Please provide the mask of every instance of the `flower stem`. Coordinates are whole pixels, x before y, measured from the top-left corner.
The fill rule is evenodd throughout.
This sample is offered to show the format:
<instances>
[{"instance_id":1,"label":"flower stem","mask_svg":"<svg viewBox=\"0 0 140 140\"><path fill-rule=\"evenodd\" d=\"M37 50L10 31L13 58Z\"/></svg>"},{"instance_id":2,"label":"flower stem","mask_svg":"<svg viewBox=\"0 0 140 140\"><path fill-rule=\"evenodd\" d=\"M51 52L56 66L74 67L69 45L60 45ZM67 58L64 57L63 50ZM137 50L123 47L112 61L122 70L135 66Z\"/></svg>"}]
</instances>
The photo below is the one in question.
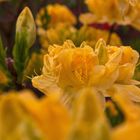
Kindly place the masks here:
<instances>
[{"instance_id":1,"label":"flower stem","mask_svg":"<svg viewBox=\"0 0 140 140\"><path fill-rule=\"evenodd\" d=\"M111 27L109 31L109 32L107 40L107 44L110 44L112 35L113 31L114 32L116 27L116 23L114 23Z\"/></svg>"}]
</instances>

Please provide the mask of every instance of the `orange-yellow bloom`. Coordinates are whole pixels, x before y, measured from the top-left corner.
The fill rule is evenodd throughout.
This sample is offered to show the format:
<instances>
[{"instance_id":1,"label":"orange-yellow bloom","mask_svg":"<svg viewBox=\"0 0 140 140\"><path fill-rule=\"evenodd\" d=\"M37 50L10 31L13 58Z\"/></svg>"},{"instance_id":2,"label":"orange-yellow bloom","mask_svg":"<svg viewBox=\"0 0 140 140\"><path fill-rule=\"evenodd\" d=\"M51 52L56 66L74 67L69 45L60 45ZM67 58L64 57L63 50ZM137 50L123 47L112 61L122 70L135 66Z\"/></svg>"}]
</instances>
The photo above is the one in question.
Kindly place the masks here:
<instances>
[{"instance_id":1,"label":"orange-yellow bloom","mask_svg":"<svg viewBox=\"0 0 140 140\"><path fill-rule=\"evenodd\" d=\"M116 23L120 25L130 25L136 28L136 29L140 29L139 22L139 14L140 4L139 0L137 3L135 0L106 0L108 1L100 0L101 1L95 0L86 0L86 3L89 9L92 13L94 15L90 15L91 19L86 20L90 22L88 23L95 22L100 23L104 23L106 22L112 25L112 24ZM84 20L82 18L84 18L85 20L86 15L81 17L81 21L84 23ZM87 14L87 19L89 16L89 14ZM88 24L87 21L86 24Z\"/></svg>"},{"instance_id":2,"label":"orange-yellow bloom","mask_svg":"<svg viewBox=\"0 0 140 140\"><path fill-rule=\"evenodd\" d=\"M140 83L132 79L134 73L135 67L139 57L138 53L130 47L121 46L118 48L114 46L106 46L105 42L101 39L96 43L95 50L84 42L78 48L70 41L66 41L62 46L58 45L53 45L48 48L49 53L44 56L44 64L41 76L37 76L32 79L33 86L39 89L46 94L51 91L62 90L70 91L71 89L75 91L83 87L91 86L94 87L106 96L111 96L117 92L115 91L122 89L122 92L128 96L133 100L139 102L140 98L140 90L136 85ZM131 91L126 93L127 89L126 90L127 85Z\"/></svg>"},{"instance_id":3,"label":"orange-yellow bloom","mask_svg":"<svg viewBox=\"0 0 140 140\"><path fill-rule=\"evenodd\" d=\"M48 5L44 8L41 9L38 14L36 20L37 25L42 28L47 27L55 26L56 24L61 23L62 23L70 25L76 24L77 20L76 22L76 17L74 15L65 5L56 4L50 5L52 4Z\"/></svg>"}]
</instances>

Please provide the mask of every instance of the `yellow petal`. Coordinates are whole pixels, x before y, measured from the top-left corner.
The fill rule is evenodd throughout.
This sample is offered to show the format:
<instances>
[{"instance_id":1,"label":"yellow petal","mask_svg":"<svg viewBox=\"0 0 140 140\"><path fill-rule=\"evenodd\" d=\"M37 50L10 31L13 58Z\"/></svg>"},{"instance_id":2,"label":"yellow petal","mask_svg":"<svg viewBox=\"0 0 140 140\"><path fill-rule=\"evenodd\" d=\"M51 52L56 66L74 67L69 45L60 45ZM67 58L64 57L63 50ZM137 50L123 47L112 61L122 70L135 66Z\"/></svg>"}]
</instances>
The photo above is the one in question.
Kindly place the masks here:
<instances>
[{"instance_id":1,"label":"yellow petal","mask_svg":"<svg viewBox=\"0 0 140 140\"><path fill-rule=\"evenodd\" d=\"M109 129L107 123L104 118L103 111L101 108L100 103L98 99L95 94L97 92L91 88L91 89L86 88L88 89L83 89L80 93L79 91L79 95L75 100L73 107L73 122L74 122L72 130L70 137L73 140L92 140L94 139L99 140L103 139L105 140L109 140L110 138Z\"/></svg>"},{"instance_id":2,"label":"yellow petal","mask_svg":"<svg viewBox=\"0 0 140 140\"><path fill-rule=\"evenodd\" d=\"M112 96L114 94L118 94L119 93L125 96L131 100L135 102L140 102L140 88L134 85L127 85L115 84L110 88L108 93Z\"/></svg>"},{"instance_id":3,"label":"yellow petal","mask_svg":"<svg viewBox=\"0 0 140 140\"><path fill-rule=\"evenodd\" d=\"M123 112L124 113L125 121L114 129L113 128L112 135L112 140L123 140L121 139L127 140L125 139L130 140L139 140L140 138L139 129L140 131L140 119L139 121L140 115L140 110L139 106L133 103L127 98L126 99L125 95L124 95L119 94L114 96L114 100L118 105Z\"/></svg>"},{"instance_id":4,"label":"yellow petal","mask_svg":"<svg viewBox=\"0 0 140 140\"><path fill-rule=\"evenodd\" d=\"M52 92L57 93L58 93L62 90L56 85L56 79L49 77L47 77L43 75L39 76L37 76L32 79L32 83L34 87L38 89L45 94L54 93Z\"/></svg>"},{"instance_id":5,"label":"yellow petal","mask_svg":"<svg viewBox=\"0 0 140 140\"><path fill-rule=\"evenodd\" d=\"M47 140L57 140L55 139L62 140L66 140L67 135L68 135L70 124L70 116L67 110L60 101L59 96L56 96L56 94L51 94L51 96L47 97L46 97L39 102L38 107L39 108L33 109L35 110L31 109L30 108L30 112L33 118L35 118L36 121L38 125L44 133L46 137Z\"/></svg>"},{"instance_id":6,"label":"yellow petal","mask_svg":"<svg viewBox=\"0 0 140 140\"><path fill-rule=\"evenodd\" d=\"M36 123L32 117L31 117L26 108L21 100L18 95L19 93L14 92L10 92L9 94L1 96L0 99L0 139L7 140L17 140L26 139L41 139L43 138L42 131L37 127Z\"/></svg>"},{"instance_id":7,"label":"yellow petal","mask_svg":"<svg viewBox=\"0 0 140 140\"><path fill-rule=\"evenodd\" d=\"M95 52L97 53L99 60L99 64L104 65L108 60L108 56L107 52L106 45L105 41L102 39L98 40L98 41L95 46Z\"/></svg>"},{"instance_id":8,"label":"yellow petal","mask_svg":"<svg viewBox=\"0 0 140 140\"><path fill-rule=\"evenodd\" d=\"M130 79L132 79L134 74L135 69L135 65L130 63L125 63L127 64L121 65L119 67L119 76L117 80L117 82L126 83L124 84L129 84Z\"/></svg>"}]
</instances>

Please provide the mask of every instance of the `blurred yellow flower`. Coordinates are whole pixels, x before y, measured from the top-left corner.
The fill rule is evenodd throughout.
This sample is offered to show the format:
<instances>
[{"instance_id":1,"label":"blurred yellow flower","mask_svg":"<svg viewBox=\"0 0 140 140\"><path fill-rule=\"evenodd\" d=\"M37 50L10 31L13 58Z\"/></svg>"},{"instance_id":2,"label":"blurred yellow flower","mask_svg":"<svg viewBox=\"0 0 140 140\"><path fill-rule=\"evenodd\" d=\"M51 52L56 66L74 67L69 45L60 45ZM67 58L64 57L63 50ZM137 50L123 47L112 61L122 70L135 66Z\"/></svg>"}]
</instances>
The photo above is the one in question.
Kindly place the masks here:
<instances>
[{"instance_id":1,"label":"blurred yellow flower","mask_svg":"<svg viewBox=\"0 0 140 140\"><path fill-rule=\"evenodd\" d=\"M21 140L25 139L30 140L38 139L43 140L43 136L41 131L40 131L32 117L27 112L26 108L23 103L22 103L20 98L17 92L11 92L7 95L1 95L0 98L0 139L3 140ZM25 94L29 92L25 91L24 91ZM25 96L26 98L26 95Z\"/></svg>"},{"instance_id":2,"label":"blurred yellow flower","mask_svg":"<svg viewBox=\"0 0 140 140\"><path fill-rule=\"evenodd\" d=\"M99 140L103 138L107 140L111 139L110 138L110 130L107 122L104 115L104 111L102 108L95 89L91 88L85 88L77 92L77 98L75 98L73 103L71 107L70 108L66 108L61 101L60 95L56 94L52 94L39 100L39 99L35 98L29 93L18 95L21 102L25 107L27 109L27 113L33 118L36 124L45 135L45 139L48 140L57 140L55 139L62 140L86 140L88 136L92 140L93 137L95 137Z\"/></svg>"},{"instance_id":3,"label":"blurred yellow flower","mask_svg":"<svg viewBox=\"0 0 140 140\"><path fill-rule=\"evenodd\" d=\"M36 20L37 25L42 28L47 27L55 26L56 24L61 23L62 23L70 25L76 24L77 20L76 22L76 17L74 15L65 5L56 4L50 5L52 4L48 5L44 8L41 9L38 14Z\"/></svg>"},{"instance_id":4,"label":"blurred yellow flower","mask_svg":"<svg viewBox=\"0 0 140 140\"><path fill-rule=\"evenodd\" d=\"M76 29L73 25L77 23L76 18L72 12L64 5L56 4L52 5L48 5L44 8L41 9L38 14L36 18L36 22L38 27L38 33L40 42L43 48L43 50L47 51L49 45L57 44L62 45L65 40L70 39L74 40L73 39L76 34Z\"/></svg>"},{"instance_id":5,"label":"blurred yellow flower","mask_svg":"<svg viewBox=\"0 0 140 140\"><path fill-rule=\"evenodd\" d=\"M68 135L70 127L70 115L68 111L64 105L63 105L59 99L59 96L52 94L52 95L48 97L44 97L43 99L39 100L31 100L31 102L28 101L25 96L23 101L30 115L34 120L40 129L43 133L45 137L46 140L57 140L55 139L62 140L66 140L66 138Z\"/></svg>"},{"instance_id":6,"label":"blurred yellow flower","mask_svg":"<svg viewBox=\"0 0 140 140\"><path fill-rule=\"evenodd\" d=\"M62 140L84 140L96 138L96 140L102 140L100 139L110 140L111 132L107 122L104 115L104 111L101 107L101 105L96 92L93 88L86 88L78 91L78 95L75 99L73 103L71 108L66 108L60 99L60 96L56 94L51 94L50 96L39 99L34 96L30 91L25 91L17 92L13 91L0 96L0 139L5 140L36 140L34 139L41 140L57 140L55 139Z\"/></svg>"},{"instance_id":7,"label":"blurred yellow flower","mask_svg":"<svg viewBox=\"0 0 140 140\"><path fill-rule=\"evenodd\" d=\"M137 4L138 0L128 0L129 3L133 6Z\"/></svg>"},{"instance_id":8,"label":"blurred yellow flower","mask_svg":"<svg viewBox=\"0 0 140 140\"><path fill-rule=\"evenodd\" d=\"M79 29L76 29L74 26L75 22L76 24L76 19L68 9L66 11L66 7L62 5L56 4L54 5L49 5L46 7L41 9L37 16L36 21L38 28L38 32L39 38L41 45L45 51L46 53L50 44L51 45L55 44L62 45L67 39L72 40L78 47L84 41L86 41L90 46L94 47L94 46L96 42L99 38L102 38L107 41L108 38L110 33L107 31L103 31L93 28L94 27L83 26ZM113 33L111 38L110 40L110 44L113 45L120 45L121 43L121 41L118 35L114 33ZM92 19L93 18L88 17L85 21ZM66 12L70 12L64 16L63 12L64 13L68 13ZM61 16L62 14L63 14L63 16Z\"/></svg>"},{"instance_id":9,"label":"blurred yellow flower","mask_svg":"<svg viewBox=\"0 0 140 140\"><path fill-rule=\"evenodd\" d=\"M66 39L70 39L74 40L75 37L77 32L76 28L75 28L72 26L66 25L68 24L59 23L54 27L52 27L46 30L42 29L38 29L38 33L41 45L43 47L43 51L44 50L47 52L49 45L51 45L55 44L62 45L64 41L68 40Z\"/></svg>"},{"instance_id":10,"label":"blurred yellow flower","mask_svg":"<svg viewBox=\"0 0 140 140\"><path fill-rule=\"evenodd\" d=\"M43 99L39 99L32 95L34 94L29 91L24 91L18 92L13 91L6 94L8 95L1 95L0 98L0 139L5 140L25 140L25 138L28 140L36 140L34 139L43 140L67 140L68 135L70 130L70 125L71 121L69 112L59 99L59 96L53 95L55 96L44 97Z\"/></svg>"},{"instance_id":11,"label":"blurred yellow flower","mask_svg":"<svg viewBox=\"0 0 140 140\"><path fill-rule=\"evenodd\" d=\"M91 17L91 19L87 20L86 24L88 24L88 20L90 25L92 21L93 24L93 22L102 23L106 23L106 22L112 25L113 24L115 23L123 25L130 25L136 28L136 29L140 29L139 22L139 16L140 2L136 2L135 0L134 1L130 0L106 0L108 1L100 0L101 1L95 0L86 0L86 3L89 9L93 14L94 15L88 14L84 15L86 16L81 16L80 18L83 24L85 20L83 19L87 19L89 17ZM87 15L87 18L86 17Z\"/></svg>"},{"instance_id":12,"label":"blurred yellow flower","mask_svg":"<svg viewBox=\"0 0 140 140\"><path fill-rule=\"evenodd\" d=\"M105 40L106 42L108 41L108 37L110 33L108 31L96 29L96 28L86 26L82 26L77 32L77 34L75 36L74 40L73 40L76 45L78 46L84 41L89 45L93 47L94 48L97 41L98 40L101 38ZM112 33L112 35L110 41L110 45L115 45L119 46L121 45L121 41L119 37L116 33Z\"/></svg>"},{"instance_id":13,"label":"blurred yellow flower","mask_svg":"<svg viewBox=\"0 0 140 140\"><path fill-rule=\"evenodd\" d=\"M114 100L118 105L122 111L124 115L125 121L121 124L112 130L112 140L139 140L140 138L139 129L140 131L140 119L139 121L140 115L140 110L139 105L137 105L133 103L128 99L127 98L124 94L123 96L121 95L120 97L120 92L119 94L114 96Z\"/></svg>"},{"instance_id":14,"label":"blurred yellow flower","mask_svg":"<svg viewBox=\"0 0 140 140\"><path fill-rule=\"evenodd\" d=\"M79 45L84 41L86 41L86 43L94 48L97 40L101 38L102 38L107 41L110 33L107 31L96 29L92 27L84 26L83 26L79 29L74 28L73 26L69 26L65 24L59 24L55 26L57 27L50 28L46 30L42 29L38 30L38 33L40 40L41 45L45 51L46 53L49 46L50 45L56 44L61 45L68 39L72 40L77 46L81 46ZM121 41L119 37L116 33L112 33L111 40L110 38L110 43L111 45L115 45L119 46L121 45Z\"/></svg>"}]
</instances>

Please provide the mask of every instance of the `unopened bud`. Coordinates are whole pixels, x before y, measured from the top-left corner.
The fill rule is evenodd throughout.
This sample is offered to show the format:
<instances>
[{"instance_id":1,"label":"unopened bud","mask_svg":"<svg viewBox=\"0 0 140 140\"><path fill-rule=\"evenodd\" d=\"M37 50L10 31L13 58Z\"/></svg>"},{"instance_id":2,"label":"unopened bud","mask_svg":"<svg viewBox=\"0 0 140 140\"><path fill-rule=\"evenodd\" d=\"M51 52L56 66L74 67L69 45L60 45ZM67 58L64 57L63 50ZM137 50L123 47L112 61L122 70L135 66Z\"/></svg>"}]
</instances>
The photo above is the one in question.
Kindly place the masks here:
<instances>
[{"instance_id":1,"label":"unopened bud","mask_svg":"<svg viewBox=\"0 0 140 140\"><path fill-rule=\"evenodd\" d=\"M36 28L34 19L32 14L29 8L27 7L26 6L20 14L17 20L16 27L16 36L18 35L20 39L20 36L25 33L25 37L27 42L27 44L30 48L32 46L36 38Z\"/></svg>"}]
</instances>

